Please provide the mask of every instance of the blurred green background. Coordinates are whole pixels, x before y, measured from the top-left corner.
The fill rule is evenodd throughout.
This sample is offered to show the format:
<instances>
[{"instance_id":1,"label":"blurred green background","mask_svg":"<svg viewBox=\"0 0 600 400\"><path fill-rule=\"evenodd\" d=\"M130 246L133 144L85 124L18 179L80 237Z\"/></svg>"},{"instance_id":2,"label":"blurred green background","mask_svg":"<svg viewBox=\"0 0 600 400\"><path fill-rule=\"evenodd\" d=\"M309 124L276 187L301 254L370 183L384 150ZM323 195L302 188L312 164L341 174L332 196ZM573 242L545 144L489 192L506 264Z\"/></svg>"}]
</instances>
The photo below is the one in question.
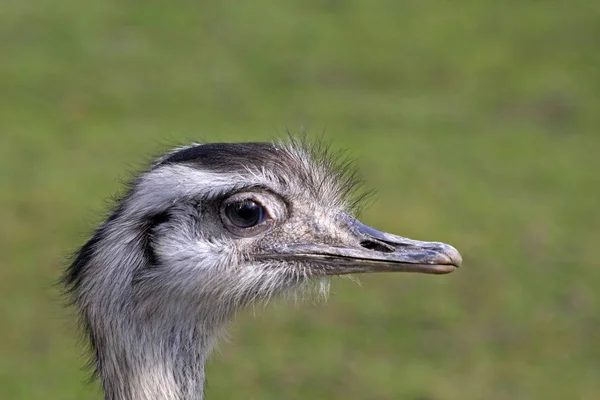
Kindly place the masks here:
<instances>
[{"instance_id":1,"label":"blurred green background","mask_svg":"<svg viewBox=\"0 0 600 400\"><path fill-rule=\"evenodd\" d=\"M363 217L367 223L405 236L450 242L462 251L465 266L451 276L387 275L361 277L362 287L346 279L334 279L329 304L306 304L298 308L284 302L241 314L231 325L231 335L208 365L207 399L600 399L600 212L600 1L313 1L150 1L0 0L0 399L100 399L96 384L86 384L83 351L71 313L65 310L53 284L64 266L64 257L84 241L107 207L106 199L119 191L122 181L167 147L191 140L214 141L269 140L288 129L325 137L336 148L348 148L369 187L379 192Z\"/></svg>"}]
</instances>

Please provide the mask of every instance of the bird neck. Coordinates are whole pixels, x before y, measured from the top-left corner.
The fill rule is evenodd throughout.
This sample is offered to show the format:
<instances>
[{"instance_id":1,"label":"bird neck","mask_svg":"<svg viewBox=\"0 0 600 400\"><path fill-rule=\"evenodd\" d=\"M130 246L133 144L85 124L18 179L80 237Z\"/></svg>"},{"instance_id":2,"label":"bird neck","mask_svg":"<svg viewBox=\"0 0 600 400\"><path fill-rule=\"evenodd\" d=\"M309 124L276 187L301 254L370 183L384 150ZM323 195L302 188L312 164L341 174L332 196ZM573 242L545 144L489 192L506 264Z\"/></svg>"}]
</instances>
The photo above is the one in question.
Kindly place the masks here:
<instances>
[{"instance_id":1,"label":"bird neck","mask_svg":"<svg viewBox=\"0 0 600 400\"><path fill-rule=\"evenodd\" d=\"M170 285L170 280L165 281L163 276L155 273L162 270L146 264L141 236L138 231L131 231L135 224L123 227L104 226L89 243L96 246L95 252L86 247L75 262L85 265L83 278L76 282L77 300L93 348L96 374L100 378L106 400L203 400L204 366L214 342L233 313L235 307L197 295L196 286L191 285L191 290L181 290L183 284ZM134 272L143 277L143 291L134 280ZM88 259L90 253L94 254L92 260ZM131 282L126 285L121 282Z\"/></svg>"},{"instance_id":2,"label":"bird neck","mask_svg":"<svg viewBox=\"0 0 600 400\"><path fill-rule=\"evenodd\" d=\"M203 400L204 364L211 350L215 338L222 325L203 321L181 325L186 319L175 310L169 318L165 319L163 315L150 321L143 321L134 316L125 319L101 338L96 338L95 345L97 354L98 368L106 400Z\"/></svg>"}]
</instances>

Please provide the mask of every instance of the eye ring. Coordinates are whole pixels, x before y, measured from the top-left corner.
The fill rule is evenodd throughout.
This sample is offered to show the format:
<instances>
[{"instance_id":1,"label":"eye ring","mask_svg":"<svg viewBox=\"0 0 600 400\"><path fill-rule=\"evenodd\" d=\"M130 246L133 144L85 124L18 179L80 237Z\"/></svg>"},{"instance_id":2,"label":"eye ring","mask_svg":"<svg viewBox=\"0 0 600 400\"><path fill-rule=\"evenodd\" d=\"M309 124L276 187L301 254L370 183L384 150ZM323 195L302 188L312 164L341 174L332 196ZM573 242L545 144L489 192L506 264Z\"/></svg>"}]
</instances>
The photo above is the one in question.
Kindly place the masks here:
<instances>
[{"instance_id":1,"label":"eye ring","mask_svg":"<svg viewBox=\"0 0 600 400\"><path fill-rule=\"evenodd\" d=\"M255 236L269 229L272 224L272 219L266 207L259 201L252 197L247 196L233 196L222 203L220 213L223 224L228 231L239 237L250 237Z\"/></svg>"}]
</instances>

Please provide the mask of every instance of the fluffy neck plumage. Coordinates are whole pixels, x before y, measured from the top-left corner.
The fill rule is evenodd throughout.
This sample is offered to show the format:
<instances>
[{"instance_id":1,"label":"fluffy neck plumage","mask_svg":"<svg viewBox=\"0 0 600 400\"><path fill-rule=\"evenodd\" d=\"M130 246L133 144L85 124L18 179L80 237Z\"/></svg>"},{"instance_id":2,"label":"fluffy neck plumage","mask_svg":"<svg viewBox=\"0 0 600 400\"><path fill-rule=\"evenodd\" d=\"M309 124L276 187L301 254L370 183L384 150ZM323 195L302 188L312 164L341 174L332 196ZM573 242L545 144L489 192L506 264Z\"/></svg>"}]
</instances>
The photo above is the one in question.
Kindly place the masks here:
<instances>
[{"instance_id":1,"label":"fluffy neck plumage","mask_svg":"<svg viewBox=\"0 0 600 400\"><path fill-rule=\"evenodd\" d=\"M122 330L111 330L102 339L103 343L96 343L98 362L98 369L107 400L203 400L204 365L212 346L214 338L220 327L205 326L201 323L193 325L182 326L184 319L180 319L174 314L169 325L166 321L145 323L132 318L123 323Z\"/></svg>"},{"instance_id":2,"label":"fluffy neck plumage","mask_svg":"<svg viewBox=\"0 0 600 400\"><path fill-rule=\"evenodd\" d=\"M204 364L210 352L214 341L235 309L226 303L216 308L211 300L201 296L191 297L178 285L168 286L161 277L164 272L164 266L151 266L144 254L142 236L129 229L109 224L96 233L96 237L91 242L98 247L93 251L82 250L78 259L85 264L83 276L94 277L89 279L82 278L77 285L77 302L81 310L95 353L96 372L101 380L106 400L203 400ZM91 260L86 259L91 253Z\"/></svg>"}]
</instances>

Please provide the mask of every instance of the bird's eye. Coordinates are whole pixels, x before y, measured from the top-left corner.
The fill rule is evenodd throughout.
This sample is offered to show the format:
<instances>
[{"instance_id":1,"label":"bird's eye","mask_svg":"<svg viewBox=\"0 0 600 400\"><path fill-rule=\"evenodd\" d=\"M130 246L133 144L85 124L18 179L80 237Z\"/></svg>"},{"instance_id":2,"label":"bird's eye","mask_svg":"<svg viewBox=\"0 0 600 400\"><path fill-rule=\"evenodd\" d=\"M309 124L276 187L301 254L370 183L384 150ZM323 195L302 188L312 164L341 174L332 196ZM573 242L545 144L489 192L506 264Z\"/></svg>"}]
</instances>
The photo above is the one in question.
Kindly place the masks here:
<instances>
[{"instance_id":1,"label":"bird's eye","mask_svg":"<svg viewBox=\"0 0 600 400\"><path fill-rule=\"evenodd\" d=\"M254 195L242 194L237 194L224 201L221 205L220 212L221 220L226 229L233 234L239 237L250 237L255 236L272 228L274 224L274 219L269 211Z\"/></svg>"},{"instance_id":2,"label":"bird's eye","mask_svg":"<svg viewBox=\"0 0 600 400\"><path fill-rule=\"evenodd\" d=\"M241 201L230 203L224 207L224 213L229 222L238 228L251 228L263 222L266 214L263 206L252 200L248 199Z\"/></svg>"}]
</instances>

